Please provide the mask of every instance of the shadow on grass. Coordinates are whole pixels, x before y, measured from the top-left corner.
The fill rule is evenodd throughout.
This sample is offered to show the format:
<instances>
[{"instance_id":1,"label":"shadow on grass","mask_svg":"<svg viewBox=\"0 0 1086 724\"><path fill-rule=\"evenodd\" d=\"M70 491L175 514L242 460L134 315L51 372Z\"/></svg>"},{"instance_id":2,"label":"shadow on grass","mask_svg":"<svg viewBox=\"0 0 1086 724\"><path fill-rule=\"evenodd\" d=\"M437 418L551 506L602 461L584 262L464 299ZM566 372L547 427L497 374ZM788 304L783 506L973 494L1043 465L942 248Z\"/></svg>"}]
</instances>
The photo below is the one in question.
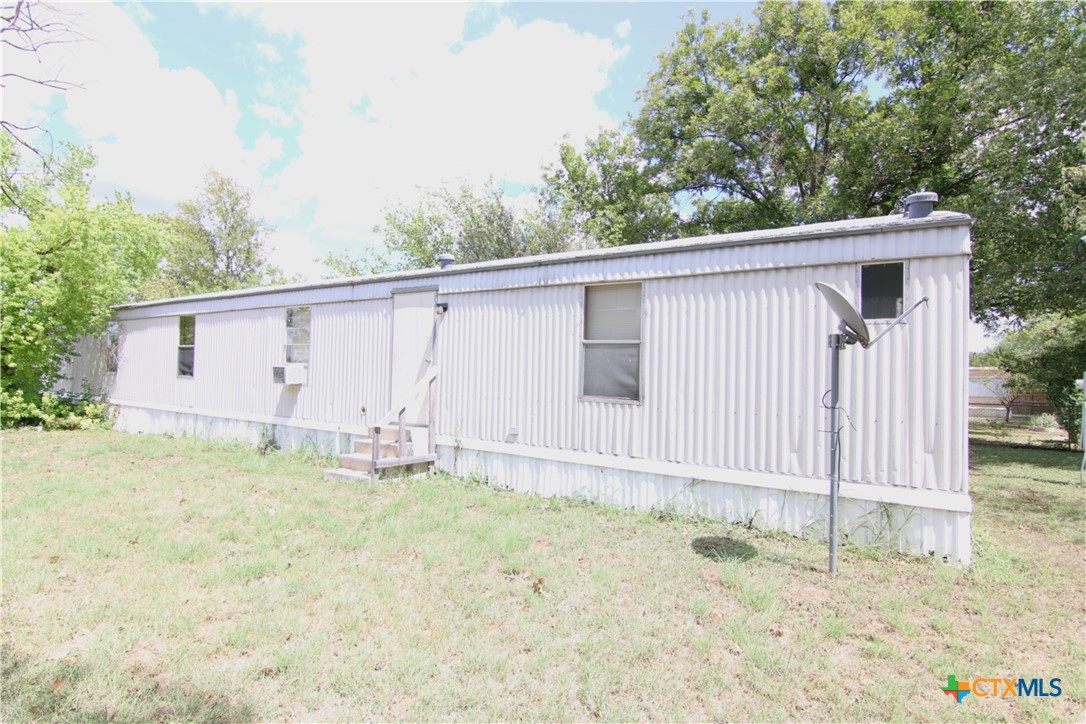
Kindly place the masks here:
<instances>
[{"instance_id":1,"label":"shadow on grass","mask_svg":"<svg viewBox=\"0 0 1086 724\"><path fill-rule=\"evenodd\" d=\"M190 686L162 688L150 681L129 689L129 700L89 706L76 695L79 683L93 674L86 664L69 660L39 663L15 653L6 642L2 649L2 676L4 684L4 699L0 709L0 719L7 721L21 721L48 719L88 722L129 721L177 721L228 722L251 721L256 717L253 707L224 692L209 691Z\"/></svg>"},{"instance_id":2,"label":"shadow on grass","mask_svg":"<svg viewBox=\"0 0 1086 724\"><path fill-rule=\"evenodd\" d=\"M1007 465L1021 465L1036 468L1076 472L1081 464L1082 453L1062 450L1046 450L983 444L979 445L970 445L969 467L971 472L978 474L998 474L1005 477ZM1065 481L1036 478L1040 481L1066 485Z\"/></svg>"},{"instance_id":3,"label":"shadow on grass","mask_svg":"<svg viewBox=\"0 0 1086 724\"><path fill-rule=\"evenodd\" d=\"M1051 516L1056 519L1073 522L1086 520L1086 512L1081 505L1081 501L1072 500L1024 488L1003 490L995 493L985 492L979 495L975 491L973 495L992 509L1021 516Z\"/></svg>"},{"instance_id":4,"label":"shadow on grass","mask_svg":"<svg viewBox=\"0 0 1086 724\"><path fill-rule=\"evenodd\" d=\"M757 556L757 549L745 542L724 536L703 536L694 539L691 544L692 549L698 554L707 558L718 560L738 560L742 561L749 560Z\"/></svg>"}]
</instances>

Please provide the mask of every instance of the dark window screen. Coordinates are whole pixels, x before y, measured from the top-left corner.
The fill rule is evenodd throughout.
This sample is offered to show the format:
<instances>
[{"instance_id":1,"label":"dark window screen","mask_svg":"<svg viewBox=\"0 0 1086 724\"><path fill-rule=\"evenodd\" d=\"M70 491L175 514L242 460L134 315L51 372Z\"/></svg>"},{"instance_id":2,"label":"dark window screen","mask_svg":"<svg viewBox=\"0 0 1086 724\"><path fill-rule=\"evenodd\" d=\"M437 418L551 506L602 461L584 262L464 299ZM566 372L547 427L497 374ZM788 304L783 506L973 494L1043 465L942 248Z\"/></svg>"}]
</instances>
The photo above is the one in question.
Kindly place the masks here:
<instances>
[{"instance_id":1,"label":"dark window screen","mask_svg":"<svg viewBox=\"0 0 1086 724\"><path fill-rule=\"evenodd\" d=\"M866 265L861 267L861 314L866 319L893 319L903 312L904 262Z\"/></svg>"},{"instance_id":2,"label":"dark window screen","mask_svg":"<svg viewBox=\"0 0 1086 724\"><path fill-rule=\"evenodd\" d=\"M604 344L585 347L585 362L584 395L589 396L637 400L639 396L639 363L640 345L636 344Z\"/></svg>"},{"instance_id":3,"label":"dark window screen","mask_svg":"<svg viewBox=\"0 0 1086 724\"><path fill-rule=\"evenodd\" d=\"M194 347L179 347L178 352L178 370L177 375L185 377L190 377L194 376Z\"/></svg>"}]
</instances>

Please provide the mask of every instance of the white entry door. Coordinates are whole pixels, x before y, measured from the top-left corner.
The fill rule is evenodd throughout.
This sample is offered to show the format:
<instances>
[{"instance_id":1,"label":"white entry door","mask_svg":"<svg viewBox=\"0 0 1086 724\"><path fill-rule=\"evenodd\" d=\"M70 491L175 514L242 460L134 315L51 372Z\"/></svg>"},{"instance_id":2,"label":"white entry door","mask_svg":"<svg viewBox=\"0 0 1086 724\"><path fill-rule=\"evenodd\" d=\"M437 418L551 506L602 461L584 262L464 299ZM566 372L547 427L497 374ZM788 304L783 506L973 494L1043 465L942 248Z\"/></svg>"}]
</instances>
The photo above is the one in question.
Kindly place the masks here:
<instances>
[{"instance_id":1,"label":"white entry door","mask_svg":"<svg viewBox=\"0 0 1086 724\"><path fill-rule=\"evenodd\" d=\"M394 293L393 345L391 401L393 408L397 409L406 402L417 384L427 373L432 362L433 352L436 290L406 291ZM422 422L427 402L425 397L406 411L409 422Z\"/></svg>"}]
</instances>

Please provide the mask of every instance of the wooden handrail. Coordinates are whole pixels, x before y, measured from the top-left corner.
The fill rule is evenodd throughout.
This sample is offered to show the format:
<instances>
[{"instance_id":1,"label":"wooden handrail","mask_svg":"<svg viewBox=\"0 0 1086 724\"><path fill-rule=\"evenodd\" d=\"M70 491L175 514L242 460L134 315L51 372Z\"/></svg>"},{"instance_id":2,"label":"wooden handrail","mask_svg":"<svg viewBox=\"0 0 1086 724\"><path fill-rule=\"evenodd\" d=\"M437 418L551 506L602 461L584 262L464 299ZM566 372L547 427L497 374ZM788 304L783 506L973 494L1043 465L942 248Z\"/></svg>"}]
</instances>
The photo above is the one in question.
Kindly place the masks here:
<instances>
[{"instance_id":1,"label":"wooden handrail","mask_svg":"<svg viewBox=\"0 0 1086 724\"><path fill-rule=\"evenodd\" d=\"M418 428L425 427L428 431L427 439L429 456L436 455L435 431L437 379L438 371L436 366L432 366L425 376L416 383L408 397L407 401L398 408L394 408L384 416L371 429L372 439L372 454L373 470L378 469L379 449L381 444L380 435L383 425L395 423L398 427L397 452L398 458L404 458L406 454L406 430L410 427ZM406 423L406 411L427 392L429 399L426 425Z\"/></svg>"},{"instance_id":2,"label":"wooden handrail","mask_svg":"<svg viewBox=\"0 0 1086 724\"><path fill-rule=\"evenodd\" d=\"M405 457L405 408L399 412L398 427L398 443L397 447L398 457Z\"/></svg>"},{"instance_id":3,"label":"wooden handrail","mask_svg":"<svg viewBox=\"0 0 1086 724\"><path fill-rule=\"evenodd\" d=\"M380 426L373 427L373 435L371 443L371 460L372 464L371 471L371 476L375 474L379 458L379 453L381 442L380 436L381 430Z\"/></svg>"},{"instance_id":4,"label":"wooden handrail","mask_svg":"<svg viewBox=\"0 0 1086 724\"><path fill-rule=\"evenodd\" d=\"M430 377L429 386L428 436L428 451L431 456L436 454L435 428L436 410L437 376Z\"/></svg>"},{"instance_id":5,"label":"wooden handrail","mask_svg":"<svg viewBox=\"0 0 1086 724\"><path fill-rule=\"evenodd\" d=\"M422 394L428 390L429 383L437 378L438 370L437 366L432 366L427 374L420 380L415 385L402 405L397 408L393 408L378 421L376 425L383 425L390 424L397 421L400 416L405 413L407 408L414 402L421 397Z\"/></svg>"}]
</instances>

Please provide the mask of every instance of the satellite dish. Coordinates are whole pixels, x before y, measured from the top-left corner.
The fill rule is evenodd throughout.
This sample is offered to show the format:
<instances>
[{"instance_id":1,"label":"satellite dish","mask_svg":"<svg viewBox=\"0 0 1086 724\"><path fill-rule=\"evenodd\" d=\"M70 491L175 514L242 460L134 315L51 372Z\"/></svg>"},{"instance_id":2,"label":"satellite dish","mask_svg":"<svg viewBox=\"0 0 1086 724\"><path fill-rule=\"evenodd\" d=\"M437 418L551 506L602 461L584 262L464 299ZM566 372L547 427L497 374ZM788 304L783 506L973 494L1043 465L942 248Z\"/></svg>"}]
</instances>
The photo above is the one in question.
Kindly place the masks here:
<instances>
[{"instance_id":1,"label":"satellite dish","mask_svg":"<svg viewBox=\"0 0 1086 724\"><path fill-rule=\"evenodd\" d=\"M840 333L829 335L829 347L831 351L829 403L830 417L829 473L830 491L829 530L829 572L835 576L837 572L838 505L840 474L840 428L839 424L840 368L840 353L848 345L858 341L864 349L872 346L920 306L928 302L928 297L924 296L893 321L873 339L863 318L841 292L831 285L823 282L816 282L815 285L841 320Z\"/></svg>"},{"instance_id":2,"label":"satellite dish","mask_svg":"<svg viewBox=\"0 0 1086 724\"><path fill-rule=\"evenodd\" d=\"M860 314L845 297L842 293L833 286L823 282L816 282L815 285L826 299L832 309L842 321L846 328L846 333L865 348L869 346L871 339L868 327Z\"/></svg>"}]
</instances>

